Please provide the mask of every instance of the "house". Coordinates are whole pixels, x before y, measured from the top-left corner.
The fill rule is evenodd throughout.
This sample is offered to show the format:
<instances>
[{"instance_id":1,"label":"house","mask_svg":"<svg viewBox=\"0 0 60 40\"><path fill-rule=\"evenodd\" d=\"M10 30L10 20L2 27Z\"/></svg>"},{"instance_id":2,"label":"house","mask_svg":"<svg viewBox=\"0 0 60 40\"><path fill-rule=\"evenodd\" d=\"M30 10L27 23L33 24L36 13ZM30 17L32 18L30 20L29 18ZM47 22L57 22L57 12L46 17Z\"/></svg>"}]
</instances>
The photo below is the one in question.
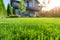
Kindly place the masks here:
<instances>
[{"instance_id":1,"label":"house","mask_svg":"<svg viewBox=\"0 0 60 40\"><path fill-rule=\"evenodd\" d=\"M40 7L38 6L39 2L38 0L25 0L24 3L25 8L26 6L26 10L22 15L24 16L30 16L35 17L37 13L38 16L40 12ZM21 0L11 0L11 4L13 8L14 11L12 12L16 15L18 15L16 14L21 15L21 12L19 11L18 6L18 5Z\"/></svg>"}]
</instances>

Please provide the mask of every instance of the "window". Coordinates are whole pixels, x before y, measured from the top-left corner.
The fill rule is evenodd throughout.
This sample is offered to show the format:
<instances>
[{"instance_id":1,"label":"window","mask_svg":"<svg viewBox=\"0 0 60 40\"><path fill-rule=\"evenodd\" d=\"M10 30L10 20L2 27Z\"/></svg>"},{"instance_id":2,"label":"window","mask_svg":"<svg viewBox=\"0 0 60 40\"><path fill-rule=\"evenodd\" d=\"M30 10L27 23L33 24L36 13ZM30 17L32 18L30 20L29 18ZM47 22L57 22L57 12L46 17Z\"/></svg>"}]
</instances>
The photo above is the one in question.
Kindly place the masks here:
<instances>
[{"instance_id":1,"label":"window","mask_svg":"<svg viewBox=\"0 0 60 40\"><path fill-rule=\"evenodd\" d=\"M13 2L12 6L18 6L18 3L17 2Z\"/></svg>"},{"instance_id":2,"label":"window","mask_svg":"<svg viewBox=\"0 0 60 40\"><path fill-rule=\"evenodd\" d=\"M33 3L31 1L29 4L29 7L33 7Z\"/></svg>"},{"instance_id":3,"label":"window","mask_svg":"<svg viewBox=\"0 0 60 40\"><path fill-rule=\"evenodd\" d=\"M24 6L27 7L27 2L24 2Z\"/></svg>"},{"instance_id":4,"label":"window","mask_svg":"<svg viewBox=\"0 0 60 40\"><path fill-rule=\"evenodd\" d=\"M29 3L29 7L34 7L34 0L31 0Z\"/></svg>"},{"instance_id":5,"label":"window","mask_svg":"<svg viewBox=\"0 0 60 40\"><path fill-rule=\"evenodd\" d=\"M15 14L19 14L20 13L18 9L15 9Z\"/></svg>"}]
</instances>

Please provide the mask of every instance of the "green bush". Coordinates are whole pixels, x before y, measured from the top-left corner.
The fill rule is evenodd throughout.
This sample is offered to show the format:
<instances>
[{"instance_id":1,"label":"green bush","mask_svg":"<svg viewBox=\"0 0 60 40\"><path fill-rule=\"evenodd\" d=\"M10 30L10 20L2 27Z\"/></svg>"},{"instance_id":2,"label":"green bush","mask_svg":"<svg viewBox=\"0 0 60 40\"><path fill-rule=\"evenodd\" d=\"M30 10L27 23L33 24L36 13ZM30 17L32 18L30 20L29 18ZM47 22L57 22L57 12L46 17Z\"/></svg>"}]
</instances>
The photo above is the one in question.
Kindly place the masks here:
<instances>
[{"instance_id":1,"label":"green bush","mask_svg":"<svg viewBox=\"0 0 60 40\"><path fill-rule=\"evenodd\" d=\"M11 15L7 17L5 18L19 18L21 16L19 15Z\"/></svg>"}]
</instances>

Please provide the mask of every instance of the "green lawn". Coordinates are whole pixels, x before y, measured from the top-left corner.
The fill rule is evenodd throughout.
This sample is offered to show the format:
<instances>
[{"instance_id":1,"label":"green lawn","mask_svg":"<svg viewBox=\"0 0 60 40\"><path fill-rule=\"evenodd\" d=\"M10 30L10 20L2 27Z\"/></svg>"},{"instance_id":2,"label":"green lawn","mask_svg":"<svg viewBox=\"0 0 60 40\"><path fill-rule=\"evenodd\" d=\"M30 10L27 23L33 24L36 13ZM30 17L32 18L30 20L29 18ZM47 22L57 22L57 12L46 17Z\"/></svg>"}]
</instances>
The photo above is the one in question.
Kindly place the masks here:
<instances>
[{"instance_id":1,"label":"green lawn","mask_svg":"<svg viewBox=\"0 0 60 40\"><path fill-rule=\"evenodd\" d=\"M0 19L0 40L60 40L60 18L3 18L5 19Z\"/></svg>"}]
</instances>

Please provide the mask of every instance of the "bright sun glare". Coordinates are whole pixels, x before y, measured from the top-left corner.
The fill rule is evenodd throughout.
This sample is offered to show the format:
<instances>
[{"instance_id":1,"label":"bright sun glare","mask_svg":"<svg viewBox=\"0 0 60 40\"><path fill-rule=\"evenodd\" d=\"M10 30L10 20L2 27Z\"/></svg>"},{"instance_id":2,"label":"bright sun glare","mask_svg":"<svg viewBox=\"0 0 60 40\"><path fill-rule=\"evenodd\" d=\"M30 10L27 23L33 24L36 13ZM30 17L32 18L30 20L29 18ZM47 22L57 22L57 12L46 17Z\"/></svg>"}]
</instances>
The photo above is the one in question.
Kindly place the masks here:
<instances>
[{"instance_id":1,"label":"bright sun glare","mask_svg":"<svg viewBox=\"0 0 60 40\"><path fill-rule=\"evenodd\" d=\"M46 4L46 7L42 8L42 10L48 11L54 8L54 7L60 6L60 0L50 0L50 3L49 4L48 3ZM47 1L46 1L47 2Z\"/></svg>"}]
</instances>

